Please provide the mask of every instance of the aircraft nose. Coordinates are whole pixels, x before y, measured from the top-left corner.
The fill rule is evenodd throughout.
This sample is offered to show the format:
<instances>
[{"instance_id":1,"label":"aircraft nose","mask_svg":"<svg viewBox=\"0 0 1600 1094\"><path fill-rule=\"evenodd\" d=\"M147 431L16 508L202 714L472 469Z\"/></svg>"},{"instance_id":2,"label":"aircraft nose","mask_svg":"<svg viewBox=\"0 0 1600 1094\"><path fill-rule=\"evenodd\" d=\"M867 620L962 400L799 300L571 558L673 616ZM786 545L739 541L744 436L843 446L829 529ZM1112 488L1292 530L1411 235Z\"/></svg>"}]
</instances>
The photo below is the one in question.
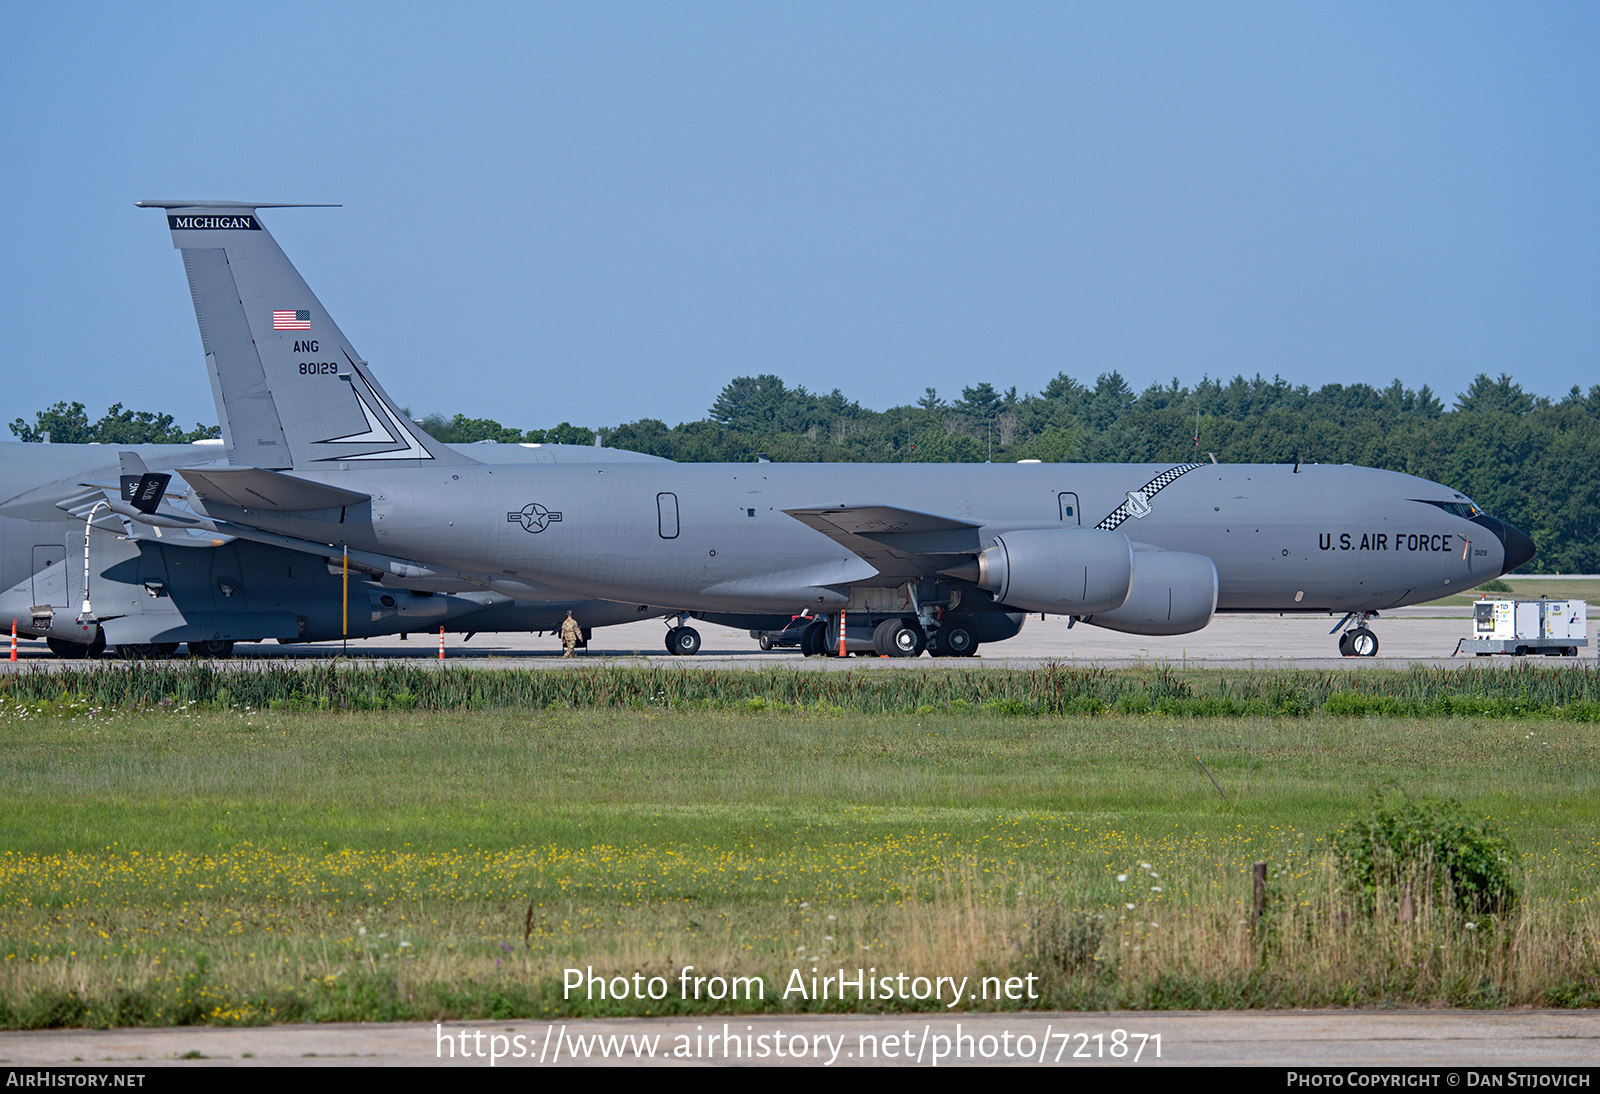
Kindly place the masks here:
<instances>
[{"instance_id":1,"label":"aircraft nose","mask_svg":"<svg viewBox=\"0 0 1600 1094\"><path fill-rule=\"evenodd\" d=\"M1481 516L1474 520L1492 531L1503 545L1504 560L1502 573L1512 572L1536 556L1538 550L1530 537L1519 529L1498 518Z\"/></svg>"},{"instance_id":2,"label":"aircraft nose","mask_svg":"<svg viewBox=\"0 0 1600 1094\"><path fill-rule=\"evenodd\" d=\"M1506 572L1513 571L1535 557L1538 551L1531 538L1519 529L1502 521L1500 537L1504 546Z\"/></svg>"}]
</instances>

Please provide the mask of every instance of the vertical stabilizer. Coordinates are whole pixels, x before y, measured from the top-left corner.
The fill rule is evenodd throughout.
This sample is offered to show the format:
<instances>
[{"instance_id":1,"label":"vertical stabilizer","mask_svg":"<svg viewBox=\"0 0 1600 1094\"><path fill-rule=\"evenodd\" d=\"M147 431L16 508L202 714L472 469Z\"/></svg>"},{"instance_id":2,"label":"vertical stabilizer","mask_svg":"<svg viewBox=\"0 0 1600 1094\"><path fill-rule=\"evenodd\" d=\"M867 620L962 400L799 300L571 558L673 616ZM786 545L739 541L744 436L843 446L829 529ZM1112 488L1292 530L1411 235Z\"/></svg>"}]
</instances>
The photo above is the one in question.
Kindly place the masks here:
<instances>
[{"instance_id":1,"label":"vertical stabilizer","mask_svg":"<svg viewBox=\"0 0 1600 1094\"><path fill-rule=\"evenodd\" d=\"M261 222L256 209L282 206L196 201L140 201L136 205L164 209L175 247L182 253L221 422L233 462L267 469L331 469L343 464L393 466L400 462L421 467L475 462L439 444L408 420L384 391Z\"/></svg>"}]
</instances>

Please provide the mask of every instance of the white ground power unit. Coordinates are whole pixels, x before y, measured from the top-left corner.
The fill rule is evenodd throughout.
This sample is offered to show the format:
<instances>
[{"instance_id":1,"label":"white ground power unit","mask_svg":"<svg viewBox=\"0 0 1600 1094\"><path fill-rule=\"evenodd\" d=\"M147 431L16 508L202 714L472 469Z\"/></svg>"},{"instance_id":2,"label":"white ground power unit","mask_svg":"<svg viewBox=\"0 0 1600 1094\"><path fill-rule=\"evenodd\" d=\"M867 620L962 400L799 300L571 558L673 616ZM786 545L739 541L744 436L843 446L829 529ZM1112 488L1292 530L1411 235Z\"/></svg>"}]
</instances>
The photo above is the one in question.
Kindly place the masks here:
<instances>
[{"instance_id":1,"label":"white ground power unit","mask_svg":"<svg viewBox=\"0 0 1600 1094\"><path fill-rule=\"evenodd\" d=\"M1485 599L1474 603L1473 636L1462 640L1456 651L1484 656L1500 653L1513 655L1578 656L1580 648L1588 646L1586 601L1579 599L1543 599L1535 600Z\"/></svg>"}]
</instances>

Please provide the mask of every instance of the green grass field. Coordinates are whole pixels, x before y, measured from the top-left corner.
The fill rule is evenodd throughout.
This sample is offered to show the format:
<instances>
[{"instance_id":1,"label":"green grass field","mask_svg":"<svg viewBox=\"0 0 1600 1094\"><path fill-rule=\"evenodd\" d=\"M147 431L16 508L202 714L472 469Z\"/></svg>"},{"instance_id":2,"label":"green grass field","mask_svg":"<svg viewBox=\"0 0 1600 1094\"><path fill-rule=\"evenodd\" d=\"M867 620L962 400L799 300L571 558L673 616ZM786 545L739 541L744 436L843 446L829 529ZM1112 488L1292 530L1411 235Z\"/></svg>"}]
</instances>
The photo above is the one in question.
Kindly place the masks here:
<instances>
[{"instance_id":1,"label":"green grass field","mask_svg":"<svg viewBox=\"0 0 1600 1094\"><path fill-rule=\"evenodd\" d=\"M1189 718L1156 714L1047 717L981 711L867 716L824 710L211 711L175 706L167 712L6 709L0 751L0 1023L15 1027L840 1008L780 993L793 973L862 968L936 976L1036 976L1038 1000L971 1006L1212 1007L1332 1005L1594 1005L1600 1001L1596 724L1558 720L1372 717ZM1393 893L1367 918L1346 894L1327 853L1327 837L1382 789L1461 801L1469 815L1508 835L1519 851L1526 896L1512 915L1471 920L1427 904L1404 916ZM674 992L655 1003L562 998L563 968L662 975ZM678 997L678 969L765 977L765 998L740 1004ZM1250 866L1269 862L1272 896L1260 931L1252 928Z\"/></svg>"},{"instance_id":2,"label":"green grass field","mask_svg":"<svg viewBox=\"0 0 1600 1094\"><path fill-rule=\"evenodd\" d=\"M1429 602L1434 606L1467 606L1487 595L1491 598L1508 598L1534 599L1542 596L1557 599L1581 598L1592 608L1600 604L1600 580L1554 580L1542 579L1536 576L1501 579L1509 588L1510 592L1490 592L1475 590Z\"/></svg>"}]
</instances>

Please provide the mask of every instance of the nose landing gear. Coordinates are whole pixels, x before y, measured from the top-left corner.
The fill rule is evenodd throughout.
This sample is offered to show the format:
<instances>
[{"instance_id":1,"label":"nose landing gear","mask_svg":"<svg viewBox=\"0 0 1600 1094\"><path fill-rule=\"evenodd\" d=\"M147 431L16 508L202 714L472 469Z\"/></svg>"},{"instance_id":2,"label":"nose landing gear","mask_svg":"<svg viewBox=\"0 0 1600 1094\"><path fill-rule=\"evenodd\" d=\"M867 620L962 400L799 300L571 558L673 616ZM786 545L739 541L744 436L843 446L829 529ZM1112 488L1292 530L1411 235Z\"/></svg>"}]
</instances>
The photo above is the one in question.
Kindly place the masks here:
<instances>
[{"instance_id":1,"label":"nose landing gear","mask_svg":"<svg viewBox=\"0 0 1600 1094\"><path fill-rule=\"evenodd\" d=\"M1339 642L1341 656L1357 656L1368 657L1375 656L1379 647L1378 639L1374 632L1365 627L1357 627L1341 635Z\"/></svg>"},{"instance_id":2,"label":"nose landing gear","mask_svg":"<svg viewBox=\"0 0 1600 1094\"><path fill-rule=\"evenodd\" d=\"M1375 657L1379 648L1378 636L1366 625L1367 619L1379 617L1377 612L1350 612L1332 630L1338 631L1354 620L1356 625L1344 631L1337 642L1341 656Z\"/></svg>"}]
</instances>

